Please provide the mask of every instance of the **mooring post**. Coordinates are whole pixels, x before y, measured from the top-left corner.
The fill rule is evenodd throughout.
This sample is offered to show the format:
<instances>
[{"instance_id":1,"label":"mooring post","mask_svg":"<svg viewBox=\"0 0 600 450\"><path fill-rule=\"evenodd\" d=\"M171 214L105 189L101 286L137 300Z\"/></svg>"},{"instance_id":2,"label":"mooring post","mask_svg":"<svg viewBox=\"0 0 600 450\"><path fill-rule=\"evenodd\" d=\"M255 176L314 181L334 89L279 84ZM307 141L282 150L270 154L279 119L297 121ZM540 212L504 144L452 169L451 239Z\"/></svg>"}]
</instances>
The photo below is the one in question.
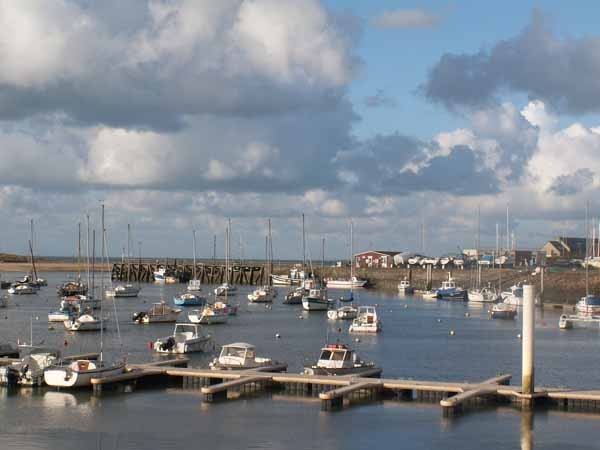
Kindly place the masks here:
<instances>
[{"instance_id":1,"label":"mooring post","mask_svg":"<svg viewBox=\"0 0 600 450\"><path fill-rule=\"evenodd\" d=\"M535 309L535 287L532 285L523 285L523 308L522 353L522 392L529 395L534 394L534 343Z\"/></svg>"}]
</instances>

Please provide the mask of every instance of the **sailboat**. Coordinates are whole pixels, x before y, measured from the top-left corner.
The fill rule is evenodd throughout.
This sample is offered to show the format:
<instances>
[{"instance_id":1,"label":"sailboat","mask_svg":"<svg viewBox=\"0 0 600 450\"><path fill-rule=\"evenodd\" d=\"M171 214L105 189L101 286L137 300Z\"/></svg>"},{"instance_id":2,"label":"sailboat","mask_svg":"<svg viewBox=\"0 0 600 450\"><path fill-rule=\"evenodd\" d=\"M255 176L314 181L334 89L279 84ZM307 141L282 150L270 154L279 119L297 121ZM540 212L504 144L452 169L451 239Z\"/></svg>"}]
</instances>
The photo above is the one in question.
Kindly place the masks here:
<instances>
[{"instance_id":1,"label":"sailboat","mask_svg":"<svg viewBox=\"0 0 600 450\"><path fill-rule=\"evenodd\" d=\"M226 246L225 257L225 282L215 288L214 293L217 296L227 296L232 295L236 292L237 288L229 283L229 275L230 245L231 223L230 218L226 230L226 237L225 242Z\"/></svg>"},{"instance_id":2,"label":"sailboat","mask_svg":"<svg viewBox=\"0 0 600 450\"><path fill-rule=\"evenodd\" d=\"M197 231L193 230L193 271L193 275L192 279L188 281L187 292L197 292L201 291L201 280L197 278L196 269L196 232Z\"/></svg>"},{"instance_id":3,"label":"sailboat","mask_svg":"<svg viewBox=\"0 0 600 450\"><path fill-rule=\"evenodd\" d=\"M252 303L271 303L276 295L275 289L271 285L267 284L254 290L252 293L248 294L248 300ZM268 275L266 277L268 281L271 281L270 272L271 274L272 260L272 247L271 224L270 218L268 224L268 234L265 241L265 271Z\"/></svg>"},{"instance_id":4,"label":"sailboat","mask_svg":"<svg viewBox=\"0 0 600 450\"><path fill-rule=\"evenodd\" d=\"M367 280L357 278L354 274L353 237L353 221L350 221L350 270L351 275L349 279L332 279L328 280L326 284L327 288L334 289L348 289L361 288L365 286L367 282Z\"/></svg>"},{"instance_id":5,"label":"sailboat","mask_svg":"<svg viewBox=\"0 0 600 450\"><path fill-rule=\"evenodd\" d=\"M51 366L44 371L44 380L47 385L56 387L67 388L90 386L92 379L112 376L120 374L125 371L125 360L109 363L104 360L103 347L103 330L102 307L103 301L101 301L100 324L100 351L98 360L86 359L80 359L70 362L65 365ZM104 203L102 206L102 254L108 264L108 258L106 254L106 230L104 224ZM116 312L116 305L113 299L113 304L115 317L115 321L120 341L120 332ZM102 287L101 292L104 293L104 277L105 271L102 269Z\"/></svg>"},{"instance_id":6,"label":"sailboat","mask_svg":"<svg viewBox=\"0 0 600 450\"><path fill-rule=\"evenodd\" d=\"M128 230L127 255L128 269L127 278L128 284L120 284L112 289L107 290L105 295L108 297L125 298L130 298L137 297L142 287L138 284L137 286L129 283L130 279L131 257L131 237L130 224L128 224Z\"/></svg>"}]
</instances>

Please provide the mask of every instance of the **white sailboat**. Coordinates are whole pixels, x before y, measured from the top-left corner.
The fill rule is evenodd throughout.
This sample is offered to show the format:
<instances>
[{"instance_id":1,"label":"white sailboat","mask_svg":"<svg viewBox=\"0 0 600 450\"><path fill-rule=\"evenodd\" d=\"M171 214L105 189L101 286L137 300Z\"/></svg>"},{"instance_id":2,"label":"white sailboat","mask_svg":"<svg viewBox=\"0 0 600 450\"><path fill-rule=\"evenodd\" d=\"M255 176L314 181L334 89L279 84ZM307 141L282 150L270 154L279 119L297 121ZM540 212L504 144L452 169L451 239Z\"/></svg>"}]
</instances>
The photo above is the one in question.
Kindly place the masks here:
<instances>
[{"instance_id":1,"label":"white sailboat","mask_svg":"<svg viewBox=\"0 0 600 450\"><path fill-rule=\"evenodd\" d=\"M231 223L230 219L226 228L225 251L225 281L220 285L214 289L215 296L226 296L234 295L237 290L237 288L229 283L229 275L230 269L229 265L230 255L230 245Z\"/></svg>"},{"instance_id":2,"label":"white sailboat","mask_svg":"<svg viewBox=\"0 0 600 450\"><path fill-rule=\"evenodd\" d=\"M326 285L328 289L347 289L362 288L367 284L367 280L360 279L354 275L354 267L355 265L353 251L353 221L350 221L350 279L333 279L327 280Z\"/></svg>"},{"instance_id":3,"label":"white sailboat","mask_svg":"<svg viewBox=\"0 0 600 450\"><path fill-rule=\"evenodd\" d=\"M201 280L197 279L196 268L196 230L193 230L193 260L192 279L189 280L187 288L187 292L201 292Z\"/></svg>"},{"instance_id":4,"label":"white sailboat","mask_svg":"<svg viewBox=\"0 0 600 450\"><path fill-rule=\"evenodd\" d=\"M98 360L84 359L77 360L65 365L57 366L51 366L44 371L44 380L47 385L57 387L66 388L90 386L92 379L106 377L120 374L124 372L125 368L125 360L112 363L105 362L103 352L103 329L102 308L103 300L101 306L100 318L101 322L100 327L100 352ZM106 254L106 232L104 224L104 203L102 209L102 254L108 264L108 258ZM104 292L104 269L101 276L102 286L101 292ZM120 332L117 319L115 321L120 341ZM114 312L116 317L116 303L113 301Z\"/></svg>"}]
</instances>

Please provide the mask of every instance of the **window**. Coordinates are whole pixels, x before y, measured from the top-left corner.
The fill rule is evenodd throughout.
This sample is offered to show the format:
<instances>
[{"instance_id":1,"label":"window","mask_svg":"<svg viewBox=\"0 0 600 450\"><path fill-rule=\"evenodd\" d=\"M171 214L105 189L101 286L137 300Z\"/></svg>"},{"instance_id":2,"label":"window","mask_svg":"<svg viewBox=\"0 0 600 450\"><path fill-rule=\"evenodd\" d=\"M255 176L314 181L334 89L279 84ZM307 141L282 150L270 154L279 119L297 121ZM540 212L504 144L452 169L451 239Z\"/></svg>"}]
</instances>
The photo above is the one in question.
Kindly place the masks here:
<instances>
[{"instance_id":1,"label":"window","mask_svg":"<svg viewBox=\"0 0 600 450\"><path fill-rule=\"evenodd\" d=\"M321 360L329 360L332 352L329 350L323 350L320 357Z\"/></svg>"},{"instance_id":2,"label":"window","mask_svg":"<svg viewBox=\"0 0 600 450\"><path fill-rule=\"evenodd\" d=\"M334 361L342 361L344 358L345 351L334 351L331 359Z\"/></svg>"}]
</instances>

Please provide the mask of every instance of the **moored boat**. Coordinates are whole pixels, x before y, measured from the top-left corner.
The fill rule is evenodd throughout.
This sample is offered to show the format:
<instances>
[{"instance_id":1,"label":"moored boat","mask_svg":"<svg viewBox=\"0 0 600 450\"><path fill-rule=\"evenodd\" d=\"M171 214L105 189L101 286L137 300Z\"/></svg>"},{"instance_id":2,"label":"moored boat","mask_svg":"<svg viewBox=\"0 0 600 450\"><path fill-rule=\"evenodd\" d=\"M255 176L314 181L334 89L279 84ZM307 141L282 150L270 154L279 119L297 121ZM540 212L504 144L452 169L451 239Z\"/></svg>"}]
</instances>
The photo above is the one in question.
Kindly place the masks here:
<instances>
[{"instance_id":1,"label":"moored boat","mask_svg":"<svg viewBox=\"0 0 600 450\"><path fill-rule=\"evenodd\" d=\"M381 369L377 368L373 362L365 362L360 359L355 352L343 344L330 344L322 348L319 358L317 362L304 368L304 374L311 375L336 375L340 376L347 375L378 376L381 372Z\"/></svg>"},{"instance_id":2,"label":"moored boat","mask_svg":"<svg viewBox=\"0 0 600 450\"><path fill-rule=\"evenodd\" d=\"M306 292L304 288L305 287L298 287L294 289L293 289L286 294L284 299L282 303L285 304L291 305L296 304L302 304L302 298L305 294Z\"/></svg>"},{"instance_id":3,"label":"moored boat","mask_svg":"<svg viewBox=\"0 0 600 450\"><path fill-rule=\"evenodd\" d=\"M229 296L234 295L237 290L238 289L234 286L228 283L223 283L214 289L214 294L217 296Z\"/></svg>"},{"instance_id":4,"label":"moored boat","mask_svg":"<svg viewBox=\"0 0 600 450\"><path fill-rule=\"evenodd\" d=\"M505 303L498 303L493 305L492 309L490 310L490 314L491 318L496 319L513 319L517 316L517 311L516 306Z\"/></svg>"},{"instance_id":5,"label":"moored boat","mask_svg":"<svg viewBox=\"0 0 600 450\"><path fill-rule=\"evenodd\" d=\"M60 297L79 295L86 295L88 290L87 285L80 280L75 281L67 281L61 285L57 286L57 292Z\"/></svg>"},{"instance_id":6,"label":"moored boat","mask_svg":"<svg viewBox=\"0 0 600 450\"><path fill-rule=\"evenodd\" d=\"M523 289L520 284L516 284L511 286L508 291L501 292L501 297L504 303L515 306L523 306Z\"/></svg>"},{"instance_id":7,"label":"moored boat","mask_svg":"<svg viewBox=\"0 0 600 450\"><path fill-rule=\"evenodd\" d=\"M139 286L135 286L130 284L124 285L119 285L115 287L115 288L111 290L107 290L105 294L107 297L124 298L128 298L137 297L141 289Z\"/></svg>"},{"instance_id":8,"label":"moored boat","mask_svg":"<svg viewBox=\"0 0 600 450\"><path fill-rule=\"evenodd\" d=\"M354 306L348 305L335 309L329 310L327 313L328 318L331 320L351 320L357 317L358 312L358 308Z\"/></svg>"},{"instance_id":9,"label":"moored boat","mask_svg":"<svg viewBox=\"0 0 600 450\"><path fill-rule=\"evenodd\" d=\"M326 311L334 306L334 302L328 299L327 294L327 289L321 288L313 288L308 291L302 298L303 309L307 311Z\"/></svg>"},{"instance_id":10,"label":"moored boat","mask_svg":"<svg viewBox=\"0 0 600 450\"><path fill-rule=\"evenodd\" d=\"M600 314L600 296L592 295L586 295L579 300L576 305L576 309L579 313L588 314Z\"/></svg>"},{"instance_id":11,"label":"moored boat","mask_svg":"<svg viewBox=\"0 0 600 450\"><path fill-rule=\"evenodd\" d=\"M376 308L372 306L361 306L358 308L357 317L353 321L349 328L349 333L377 333L381 331L382 327L381 321L378 318Z\"/></svg>"},{"instance_id":12,"label":"moored boat","mask_svg":"<svg viewBox=\"0 0 600 450\"><path fill-rule=\"evenodd\" d=\"M172 308L164 302L154 303L151 308L147 311L138 312L133 315L132 320L137 323L141 324L158 323L163 323L176 322L177 318L182 311L180 308Z\"/></svg>"},{"instance_id":13,"label":"moored boat","mask_svg":"<svg viewBox=\"0 0 600 450\"><path fill-rule=\"evenodd\" d=\"M194 310L188 314L188 318L191 323L208 325L215 324L223 324L227 322L228 318L228 314L211 307L207 305L201 310Z\"/></svg>"},{"instance_id":14,"label":"moored boat","mask_svg":"<svg viewBox=\"0 0 600 450\"><path fill-rule=\"evenodd\" d=\"M486 287L479 289L469 289L467 292L467 297L469 302L480 303L495 303L501 299L495 289L490 287Z\"/></svg>"},{"instance_id":15,"label":"moored boat","mask_svg":"<svg viewBox=\"0 0 600 450\"><path fill-rule=\"evenodd\" d=\"M399 282L398 286L398 290L399 294L405 295L408 294L413 294L414 292L414 288L411 284L410 280L407 278L405 278Z\"/></svg>"},{"instance_id":16,"label":"moored boat","mask_svg":"<svg viewBox=\"0 0 600 450\"><path fill-rule=\"evenodd\" d=\"M357 278L356 276L353 276L349 279L333 279L327 280L326 285L328 289L341 289L362 288L367 284L367 280Z\"/></svg>"},{"instance_id":17,"label":"moored boat","mask_svg":"<svg viewBox=\"0 0 600 450\"><path fill-rule=\"evenodd\" d=\"M70 318L63 322L65 327L69 331L98 331L102 329L106 329L106 322L95 316L90 313L87 313L75 318Z\"/></svg>"},{"instance_id":18,"label":"moored boat","mask_svg":"<svg viewBox=\"0 0 600 450\"><path fill-rule=\"evenodd\" d=\"M249 301L252 303L268 303L273 302L276 295L275 289L272 286L266 285L255 290L247 296Z\"/></svg>"},{"instance_id":19,"label":"moored boat","mask_svg":"<svg viewBox=\"0 0 600 450\"><path fill-rule=\"evenodd\" d=\"M173 299L175 305L180 306L202 306L206 304L206 299L198 295L190 293L185 293L178 296Z\"/></svg>"},{"instance_id":20,"label":"moored boat","mask_svg":"<svg viewBox=\"0 0 600 450\"><path fill-rule=\"evenodd\" d=\"M60 351L39 347L29 347L27 355L22 356L21 360L6 366L0 367L0 385L10 385L41 386L44 384L44 370L49 367L60 362Z\"/></svg>"},{"instance_id":21,"label":"moored boat","mask_svg":"<svg viewBox=\"0 0 600 450\"><path fill-rule=\"evenodd\" d=\"M219 312L221 312L225 314L230 316L235 315L237 314L238 306L239 305L234 305L219 301L212 303L212 308Z\"/></svg>"},{"instance_id":22,"label":"moored boat","mask_svg":"<svg viewBox=\"0 0 600 450\"><path fill-rule=\"evenodd\" d=\"M467 297L466 292L462 287L458 287L455 282L450 273L448 276L448 280L443 281L441 287L436 291L438 299L443 300L453 300L466 301Z\"/></svg>"},{"instance_id":23,"label":"moored boat","mask_svg":"<svg viewBox=\"0 0 600 450\"><path fill-rule=\"evenodd\" d=\"M33 285L22 283L24 284L14 284L8 289L8 293L12 295L28 295L37 294L37 289L32 286Z\"/></svg>"},{"instance_id":24,"label":"moored boat","mask_svg":"<svg viewBox=\"0 0 600 450\"><path fill-rule=\"evenodd\" d=\"M125 363L121 362L110 364L101 361L85 359L76 360L64 365L54 366L45 369L44 374L44 380L47 385L57 387L66 388L70 388L91 386L91 380L94 378L100 378L117 375L123 373L125 369Z\"/></svg>"},{"instance_id":25,"label":"moored boat","mask_svg":"<svg viewBox=\"0 0 600 450\"><path fill-rule=\"evenodd\" d=\"M154 350L160 353L166 353L183 354L195 352L208 352L214 350L214 342L211 335L202 333L201 329L197 324L177 323L175 327L172 335L159 339L152 346Z\"/></svg>"},{"instance_id":26,"label":"moored boat","mask_svg":"<svg viewBox=\"0 0 600 450\"><path fill-rule=\"evenodd\" d=\"M228 344L222 347L219 357L214 359L209 365L212 370L244 370L280 366L285 364L273 360L269 358L257 357L255 346L248 343L240 342L236 343Z\"/></svg>"}]
</instances>

